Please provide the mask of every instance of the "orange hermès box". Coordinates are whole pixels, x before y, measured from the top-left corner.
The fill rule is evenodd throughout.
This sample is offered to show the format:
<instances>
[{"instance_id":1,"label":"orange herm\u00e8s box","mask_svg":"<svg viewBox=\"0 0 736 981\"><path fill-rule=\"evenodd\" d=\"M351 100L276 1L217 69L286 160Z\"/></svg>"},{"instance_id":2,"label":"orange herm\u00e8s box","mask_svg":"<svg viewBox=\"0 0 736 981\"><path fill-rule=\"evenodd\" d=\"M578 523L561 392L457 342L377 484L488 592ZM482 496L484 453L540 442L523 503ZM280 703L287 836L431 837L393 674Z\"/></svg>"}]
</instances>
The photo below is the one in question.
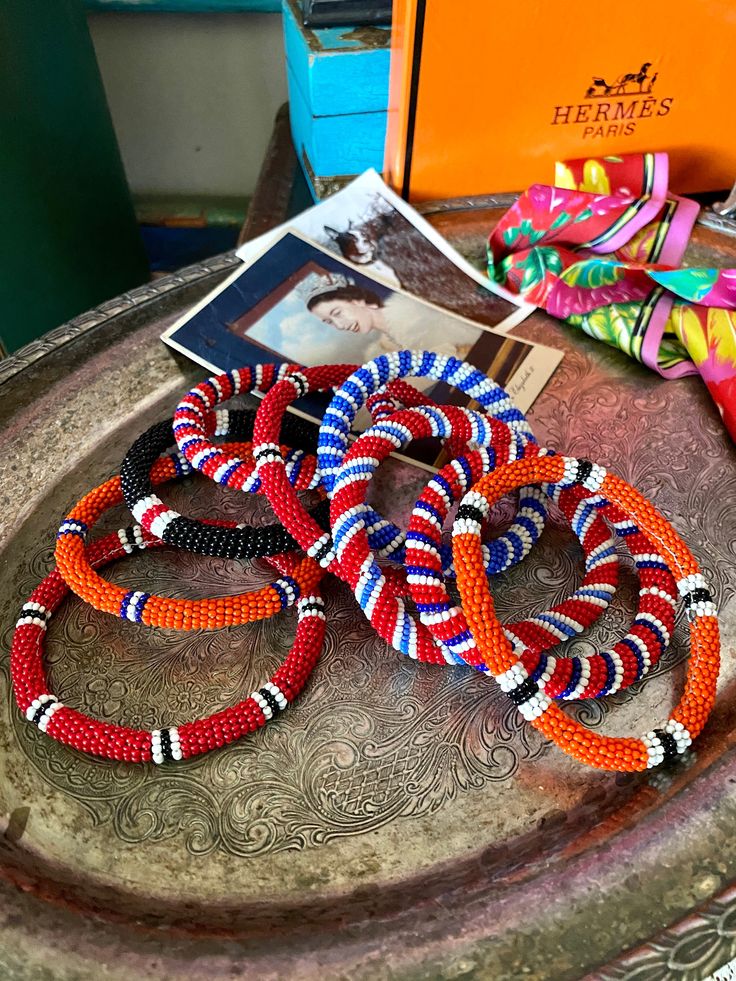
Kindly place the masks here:
<instances>
[{"instance_id":1,"label":"orange herm\u00e8s box","mask_svg":"<svg viewBox=\"0 0 736 981\"><path fill-rule=\"evenodd\" d=\"M736 101L733 97L733 68L736 45L736 6L729 0L619 0L602 6L576 0L560 5L531 0L523 4L484 0L394 0L389 111L385 164L388 182L409 200L520 190L535 182L552 183L555 160L641 151L668 151L670 162L670 186L676 193L728 189L736 179Z\"/></svg>"}]
</instances>

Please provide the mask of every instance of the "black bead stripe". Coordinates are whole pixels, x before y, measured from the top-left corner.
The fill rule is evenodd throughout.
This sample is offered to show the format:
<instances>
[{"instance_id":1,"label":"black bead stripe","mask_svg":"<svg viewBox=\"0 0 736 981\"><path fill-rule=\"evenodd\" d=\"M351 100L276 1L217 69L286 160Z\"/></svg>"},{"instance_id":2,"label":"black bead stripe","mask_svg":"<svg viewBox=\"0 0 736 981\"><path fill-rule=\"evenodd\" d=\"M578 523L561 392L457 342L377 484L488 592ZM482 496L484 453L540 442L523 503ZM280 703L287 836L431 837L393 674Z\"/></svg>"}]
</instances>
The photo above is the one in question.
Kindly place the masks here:
<instances>
[{"instance_id":1,"label":"black bead stripe","mask_svg":"<svg viewBox=\"0 0 736 981\"><path fill-rule=\"evenodd\" d=\"M530 699L534 695L538 693L538 687L535 681L531 678L527 678L518 686L507 693L509 698L513 701L515 705L520 706Z\"/></svg>"},{"instance_id":2,"label":"black bead stripe","mask_svg":"<svg viewBox=\"0 0 736 981\"><path fill-rule=\"evenodd\" d=\"M236 528L211 525L180 515L168 523L163 536L166 542L196 553L233 559L265 557L295 550L298 546L294 539L281 524ZM165 420L152 427L137 440L129 450L121 467L121 485L126 503L132 511L141 500L154 494L149 471L155 460L175 442L171 420ZM286 443L300 449L315 450L319 427L287 412L282 425L282 435ZM228 417L228 435L251 438L255 413L251 410L230 410ZM310 511L321 528L329 528L329 501L325 500ZM129 547L136 547L135 535L127 528L124 536Z\"/></svg>"},{"instance_id":3,"label":"black bead stripe","mask_svg":"<svg viewBox=\"0 0 736 981\"><path fill-rule=\"evenodd\" d=\"M653 731L655 735L661 743L664 755L664 763L672 763L678 759L678 755L677 743L673 735L661 729L657 729Z\"/></svg>"},{"instance_id":4,"label":"black bead stripe","mask_svg":"<svg viewBox=\"0 0 736 981\"><path fill-rule=\"evenodd\" d=\"M24 604L20 613L20 618L30 617L35 617L42 620L46 623L48 623L51 613L46 610L31 609L30 604Z\"/></svg>"},{"instance_id":5,"label":"black bead stripe","mask_svg":"<svg viewBox=\"0 0 736 981\"><path fill-rule=\"evenodd\" d=\"M485 519L485 516L482 510L478 507L471 504L462 504L458 507L456 519L468 519L476 522L482 524Z\"/></svg>"},{"instance_id":6,"label":"black bead stripe","mask_svg":"<svg viewBox=\"0 0 736 981\"><path fill-rule=\"evenodd\" d=\"M700 602L713 602L712 594L706 588L699 587L687 593L683 597L683 601L688 607Z\"/></svg>"},{"instance_id":7,"label":"black bead stripe","mask_svg":"<svg viewBox=\"0 0 736 981\"><path fill-rule=\"evenodd\" d=\"M124 529L125 542L132 547L137 547L138 543L136 539L134 526L129 526Z\"/></svg>"},{"instance_id":8,"label":"black bead stripe","mask_svg":"<svg viewBox=\"0 0 736 981\"><path fill-rule=\"evenodd\" d=\"M303 396L309 392L309 386L307 380L302 376L294 373L287 376L287 380L291 382L297 391L299 397Z\"/></svg>"},{"instance_id":9,"label":"black bead stripe","mask_svg":"<svg viewBox=\"0 0 736 981\"><path fill-rule=\"evenodd\" d=\"M327 557L332 547L332 543L331 539L326 540L313 555L313 557L318 563Z\"/></svg>"},{"instance_id":10,"label":"black bead stripe","mask_svg":"<svg viewBox=\"0 0 736 981\"><path fill-rule=\"evenodd\" d=\"M161 752L164 760L172 761L173 759L169 729L163 729L160 731L161 745Z\"/></svg>"},{"instance_id":11,"label":"black bead stripe","mask_svg":"<svg viewBox=\"0 0 736 981\"><path fill-rule=\"evenodd\" d=\"M277 714L282 710L277 700L273 694L269 689L263 688L259 690L259 694L265 699L275 716Z\"/></svg>"},{"instance_id":12,"label":"black bead stripe","mask_svg":"<svg viewBox=\"0 0 736 981\"><path fill-rule=\"evenodd\" d=\"M577 479L580 483L584 483L590 476L593 468L593 464L591 461L584 459L580 459L577 463Z\"/></svg>"},{"instance_id":13,"label":"black bead stripe","mask_svg":"<svg viewBox=\"0 0 736 981\"><path fill-rule=\"evenodd\" d=\"M261 460L269 458L273 456L278 456L279 450L271 447L267 447L257 451L253 453L253 457L255 461L259 462Z\"/></svg>"},{"instance_id":14,"label":"black bead stripe","mask_svg":"<svg viewBox=\"0 0 736 981\"><path fill-rule=\"evenodd\" d=\"M304 601L299 607L299 611L303 614L310 612L324 612L324 604L320 601Z\"/></svg>"},{"instance_id":15,"label":"black bead stripe","mask_svg":"<svg viewBox=\"0 0 736 981\"><path fill-rule=\"evenodd\" d=\"M54 704L54 700L43 702L36 710L31 720L33 724L38 725L41 720L49 708Z\"/></svg>"}]
</instances>

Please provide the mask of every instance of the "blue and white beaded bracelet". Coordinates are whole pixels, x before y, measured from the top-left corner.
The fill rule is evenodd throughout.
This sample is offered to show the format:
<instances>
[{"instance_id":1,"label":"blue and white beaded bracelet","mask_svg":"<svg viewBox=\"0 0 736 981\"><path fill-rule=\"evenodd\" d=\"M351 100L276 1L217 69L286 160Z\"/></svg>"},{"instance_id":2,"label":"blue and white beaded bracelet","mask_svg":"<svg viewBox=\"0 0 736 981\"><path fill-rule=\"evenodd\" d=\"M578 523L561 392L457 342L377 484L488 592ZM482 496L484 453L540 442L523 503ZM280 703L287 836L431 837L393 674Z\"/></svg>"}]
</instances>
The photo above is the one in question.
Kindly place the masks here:
<instances>
[{"instance_id":1,"label":"blue and white beaded bracelet","mask_svg":"<svg viewBox=\"0 0 736 981\"><path fill-rule=\"evenodd\" d=\"M379 356L354 371L336 391L324 415L319 432L317 454L323 486L331 498L347 452L352 425L359 410L365 406L369 398L393 381L413 377L431 378L457 388L481 405L487 414L507 425L512 432L527 442L537 442L523 414L514 404L506 391L472 365L456 358L425 351L402 350ZM530 529L530 539L522 549L515 550L510 563L505 549L487 553L489 575L495 574L515 564L525 556L537 541L547 518L542 495L533 489L522 491L522 496L538 502L541 520ZM372 528L380 527L384 538L381 554L403 562L405 538L404 532L369 507L363 516L366 525ZM451 556L448 549L443 555L443 571L446 576L454 576Z\"/></svg>"}]
</instances>

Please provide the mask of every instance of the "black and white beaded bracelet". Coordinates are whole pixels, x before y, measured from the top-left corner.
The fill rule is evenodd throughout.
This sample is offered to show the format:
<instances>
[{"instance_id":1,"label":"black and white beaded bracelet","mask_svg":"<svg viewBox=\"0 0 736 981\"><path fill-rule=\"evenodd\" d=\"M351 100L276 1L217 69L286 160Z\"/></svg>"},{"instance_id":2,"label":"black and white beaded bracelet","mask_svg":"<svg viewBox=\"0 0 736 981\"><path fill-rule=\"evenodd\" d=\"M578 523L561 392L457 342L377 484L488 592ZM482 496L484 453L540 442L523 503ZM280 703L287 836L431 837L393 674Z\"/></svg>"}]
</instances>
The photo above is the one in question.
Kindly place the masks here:
<instances>
[{"instance_id":1,"label":"black and white beaded bracelet","mask_svg":"<svg viewBox=\"0 0 736 981\"><path fill-rule=\"evenodd\" d=\"M271 556L295 550L298 546L282 525L225 527L183 516L162 501L154 492L149 470L158 456L175 443L170 420L165 420L151 427L136 440L128 451L121 466L121 487L127 505L136 520L153 535L169 544L198 554L228 558L247 559ZM251 439L255 412L247 410L222 410L212 414L213 435L242 440ZM297 466L300 453L315 447L317 428L312 424L291 415L285 422L284 441L297 446L290 452ZM194 473L192 466L183 454L177 451L171 455L181 475ZM312 512L321 527L328 527L328 504L322 500ZM260 481L250 489L259 490Z\"/></svg>"}]
</instances>

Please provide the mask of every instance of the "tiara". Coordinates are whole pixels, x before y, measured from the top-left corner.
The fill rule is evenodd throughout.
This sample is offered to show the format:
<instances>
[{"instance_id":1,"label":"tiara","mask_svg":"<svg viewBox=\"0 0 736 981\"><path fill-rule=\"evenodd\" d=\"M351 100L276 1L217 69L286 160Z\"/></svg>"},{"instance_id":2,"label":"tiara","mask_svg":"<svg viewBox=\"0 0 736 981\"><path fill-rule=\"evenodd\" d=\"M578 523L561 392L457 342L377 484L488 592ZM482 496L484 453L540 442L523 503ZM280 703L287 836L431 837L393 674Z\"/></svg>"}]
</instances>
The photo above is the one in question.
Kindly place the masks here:
<instances>
[{"instance_id":1,"label":"tiara","mask_svg":"<svg viewBox=\"0 0 736 981\"><path fill-rule=\"evenodd\" d=\"M294 293L306 304L321 295L326 294L337 288L355 285L355 281L344 274L338 273L317 273L311 272L295 286Z\"/></svg>"}]
</instances>

